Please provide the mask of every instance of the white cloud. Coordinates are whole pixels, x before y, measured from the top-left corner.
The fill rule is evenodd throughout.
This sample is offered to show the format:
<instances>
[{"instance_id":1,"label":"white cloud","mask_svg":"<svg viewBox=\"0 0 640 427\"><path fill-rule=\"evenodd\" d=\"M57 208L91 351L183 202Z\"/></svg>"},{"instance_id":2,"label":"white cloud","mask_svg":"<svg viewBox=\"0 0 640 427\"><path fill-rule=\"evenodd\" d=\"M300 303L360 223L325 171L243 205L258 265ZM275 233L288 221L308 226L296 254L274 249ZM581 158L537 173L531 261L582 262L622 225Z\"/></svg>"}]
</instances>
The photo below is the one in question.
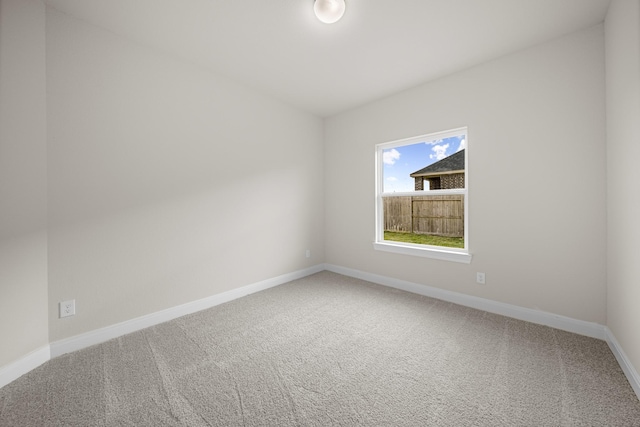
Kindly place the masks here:
<instances>
[{"instance_id":1,"label":"white cloud","mask_svg":"<svg viewBox=\"0 0 640 427\"><path fill-rule=\"evenodd\" d=\"M389 181L394 182L399 180L395 177L392 176L385 178Z\"/></svg>"},{"instance_id":2,"label":"white cloud","mask_svg":"<svg viewBox=\"0 0 640 427\"><path fill-rule=\"evenodd\" d=\"M388 150L383 152L383 163L387 165L393 165L399 159L401 154L394 148L390 150Z\"/></svg>"},{"instance_id":3,"label":"white cloud","mask_svg":"<svg viewBox=\"0 0 640 427\"><path fill-rule=\"evenodd\" d=\"M459 146L456 152L458 152L466 148L466 139L462 139L460 142Z\"/></svg>"},{"instance_id":4,"label":"white cloud","mask_svg":"<svg viewBox=\"0 0 640 427\"><path fill-rule=\"evenodd\" d=\"M426 145L437 145L442 143L443 141L443 139L438 139L436 140L425 142Z\"/></svg>"},{"instance_id":5,"label":"white cloud","mask_svg":"<svg viewBox=\"0 0 640 427\"><path fill-rule=\"evenodd\" d=\"M431 150L435 153L430 155L430 158L440 160L446 157L446 150L448 149L449 145L450 144L446 144L442 145L435 145Z\"/></svg>"}]
</instances>

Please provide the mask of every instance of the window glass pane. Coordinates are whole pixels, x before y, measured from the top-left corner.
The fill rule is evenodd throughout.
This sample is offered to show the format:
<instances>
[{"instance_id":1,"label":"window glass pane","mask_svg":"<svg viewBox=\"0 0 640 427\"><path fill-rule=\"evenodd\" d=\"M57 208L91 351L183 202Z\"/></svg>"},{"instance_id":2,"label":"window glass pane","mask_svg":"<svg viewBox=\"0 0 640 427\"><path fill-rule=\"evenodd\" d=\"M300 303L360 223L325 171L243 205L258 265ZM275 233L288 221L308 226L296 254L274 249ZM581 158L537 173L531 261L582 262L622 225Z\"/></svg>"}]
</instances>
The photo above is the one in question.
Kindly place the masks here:
<instances>
[{"instance_id":1,"label":"window glass pane","mask_svg":"<svg viewBox=\"0 0 640 427\"><path fill-rule=\"evenodd\" d=\"M447 138L421 142L382 150L383 172L383 193L416 191L432 189L455 188L464 188L464 174L453 177L445 176L458 167L464 170L464 150L466 146L465 134ZM444 159L457 153L459 153L448 161ZM411 175L424 170L424 172L415 177ZM461 158L462 162L455 162Z\"/></svg>"},{"instance_id":2,"label":"window glass pane","mask_svg":"<svg viewBox=\"0 0 640 427\"><path fill-rule=\"evenodd\" d=\"M464 195L460 194L452 195L383 197L384 240L444 247L464 248Z\"/></svg>"}]
</instances>

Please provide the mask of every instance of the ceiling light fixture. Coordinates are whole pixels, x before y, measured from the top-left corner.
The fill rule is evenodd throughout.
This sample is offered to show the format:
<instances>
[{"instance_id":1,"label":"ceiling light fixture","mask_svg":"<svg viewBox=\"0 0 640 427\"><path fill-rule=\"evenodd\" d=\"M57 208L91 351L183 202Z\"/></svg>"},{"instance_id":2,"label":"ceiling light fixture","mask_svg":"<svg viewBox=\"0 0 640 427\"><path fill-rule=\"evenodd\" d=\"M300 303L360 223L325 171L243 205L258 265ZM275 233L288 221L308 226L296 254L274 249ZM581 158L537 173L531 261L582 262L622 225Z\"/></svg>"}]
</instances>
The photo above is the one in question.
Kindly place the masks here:
<instances>
[{"instance_id":1,"label":"ceiling light fixture","mask_svg":"<svg viewBox=\"0 0 640 427\"><path fill-rule=\"evenodd\" d=\"M334 23L341 19L345 11L346 6L345 4L345 0L315 0L314 9L315 14L320 21L329 24Z\"/></svg>"}]
</instances>

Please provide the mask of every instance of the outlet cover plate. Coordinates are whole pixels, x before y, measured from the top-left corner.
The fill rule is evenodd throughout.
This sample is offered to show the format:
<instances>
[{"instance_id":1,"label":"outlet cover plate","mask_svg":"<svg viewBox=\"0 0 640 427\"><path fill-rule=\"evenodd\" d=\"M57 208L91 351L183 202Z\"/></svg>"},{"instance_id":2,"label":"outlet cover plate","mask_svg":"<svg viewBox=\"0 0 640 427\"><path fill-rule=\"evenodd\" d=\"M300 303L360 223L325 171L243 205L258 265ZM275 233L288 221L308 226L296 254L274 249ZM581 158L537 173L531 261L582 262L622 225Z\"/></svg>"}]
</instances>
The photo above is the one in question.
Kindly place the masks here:
<instances>
[{"instance_id":1,"label":"outlet cover plate","mask_svg":"<svg viewBox=\"0 0 640 427\"><path fill-rule=\"evenodd\" d=\"M60 318L62 318L71 316L75 315L75 300L67 300L69 301L64 301L59 303L59 314Z\"/></svg>"}]
</instances>

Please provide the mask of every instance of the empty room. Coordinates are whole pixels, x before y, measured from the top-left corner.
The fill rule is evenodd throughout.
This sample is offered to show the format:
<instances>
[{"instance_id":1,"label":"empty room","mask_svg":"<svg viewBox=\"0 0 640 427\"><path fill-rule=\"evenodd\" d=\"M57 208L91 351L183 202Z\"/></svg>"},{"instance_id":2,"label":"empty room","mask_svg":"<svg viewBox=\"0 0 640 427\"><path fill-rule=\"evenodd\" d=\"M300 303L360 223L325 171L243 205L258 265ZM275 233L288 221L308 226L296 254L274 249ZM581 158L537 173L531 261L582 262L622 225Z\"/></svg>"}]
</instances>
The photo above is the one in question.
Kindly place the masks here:
<instances>
[{"instance_id":1,"label":"empty room","mask_svg":"<svg viewBox=\"0 0 640 427\"><path fill-rule=\"evenodd\" d=\"M260 426L640 426L640 263L638 259L640 204L640 119L640 0L106 0L0 0L0 426Z\"/></svg>"}]
</instances>

